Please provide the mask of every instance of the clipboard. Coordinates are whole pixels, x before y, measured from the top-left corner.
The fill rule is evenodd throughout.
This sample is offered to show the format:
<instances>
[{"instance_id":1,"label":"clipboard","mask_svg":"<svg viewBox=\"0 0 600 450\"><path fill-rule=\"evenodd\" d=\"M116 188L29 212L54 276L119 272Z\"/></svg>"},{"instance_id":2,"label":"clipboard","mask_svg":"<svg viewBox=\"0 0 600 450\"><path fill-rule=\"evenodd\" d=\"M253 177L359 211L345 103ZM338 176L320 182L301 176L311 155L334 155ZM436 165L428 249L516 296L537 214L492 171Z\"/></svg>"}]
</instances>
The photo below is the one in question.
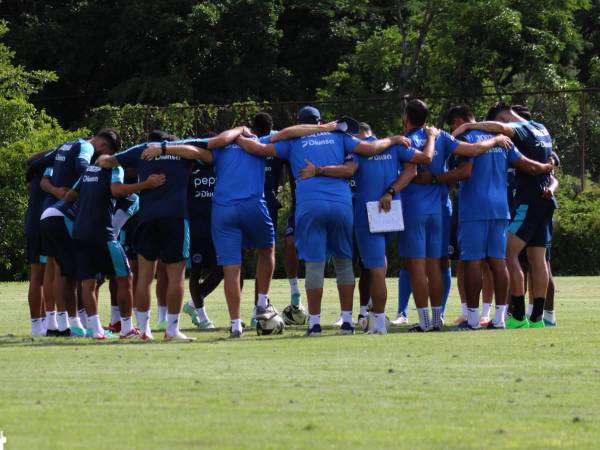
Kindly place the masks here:
<instances>
[{"instance_id":1,"label":"clipboard","mask_svg":"<svg viewBox=\"0 0 600 450\"><path fill-rule=\"evenodd\" d=\"M403 231L404 227L402 204L401 200L393 200L391 203L391 209L387 213L383 211L379 211L379 202L375 201L366 203L367 215L368 215L369 229L371 233L379 233Z\"/></svg>"}]
</instances>

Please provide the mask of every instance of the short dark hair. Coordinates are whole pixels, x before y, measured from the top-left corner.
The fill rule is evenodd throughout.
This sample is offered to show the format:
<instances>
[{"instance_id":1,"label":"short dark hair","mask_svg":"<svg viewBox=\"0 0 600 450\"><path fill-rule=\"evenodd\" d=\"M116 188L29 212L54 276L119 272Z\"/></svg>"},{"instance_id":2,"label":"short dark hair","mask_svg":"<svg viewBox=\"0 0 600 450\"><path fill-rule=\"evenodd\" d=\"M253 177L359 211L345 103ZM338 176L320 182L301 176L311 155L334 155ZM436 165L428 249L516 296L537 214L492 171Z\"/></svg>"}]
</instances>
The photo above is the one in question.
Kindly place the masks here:
<instances>
[{"instance_id":1,"label":"short dark hair","mask_svg":"<svg viewBox=\"0 0 600 450\"><path fill-rule=\"evenodd\" d=\"M178 137L167 132L163 130L154 130L149 132L147 136L147 140L151 142L173 141L178 139Z\"/></svg>"},{"instance_id":2,"label":"short dark hair","mask_svg":"<svg viewBox=\"0 0 600 450\"><path fill-rule=\"evenodd\" d=\"M531 120L532 118L531 113L527 107L523 105L517 105L511 105L512 110L516 112L517 114L527 120Z\"/></svg>"},{"instance_id":3,"label":"short dark hair","mask_svg":"<svg viewBox=\"0 0 600 450\"><path fill-rule=\"evenodd\" d=\"M405 113L407 117L411 124L417 127L422 127L425 123L427 119L428 113L428 108L426 104L422 101L417 99L411 99L406 105L405 109Z\"/></svg>"},{"instance_id":4,"label":"short dark hair","mask_svg":"<svg viewBox=\"0 0 600 450\"><path fill-rule=\"evenodd\" d=\"M368 123L364 122L360 122L359 125L359 133L368 133L372 132L371 126Z\"/></svg>"},{"instance_id":5,"label":"short dark hair","mask_svg":"<svg viewBox=\"0 0 600 450\"><path fill-rule=\"evenodd\" d=\"M475 120L475 116L468 106L464 105L458 105L451 108L447 110L445 121L448 126L452 126L452 125L456 119L461 119L466 122L470 122Z\"/></svg>"},{"instance_id":6,"label":"short dark hair","mask_svg":"<svg viewBox=\"0 0 600 450\"><path fill-rule=\"evenodd\" d=\"M118 132L112 128L104 128L99 131L96 135L96 137L105 140L113 150L115 152L120 151L122 143L121 138Z\"/></svg>"},{"instance_id":7,"label":"short dark hair","mask_svg":"<svg viewBox=\"0 0 600 450\"><path fill-rule=\"evenodd\" d=\"M269 135L273 127L273 120L270 114L266 112L259 112L254 116L251 128L256 133L261 136Z\"/></svg>"},{"instance_id":8,"label":"short dark hair","mask_svg":"<svg viewBox=\"0 0 600 450\"><path fill-rule=\"evenodd\" d=\"M511 110L511 105L503 101L499 101L490 108L487 113L486 117L486 121L491 121L496 120L497 116L502 112Z\"/></svg>"}]
</instances>

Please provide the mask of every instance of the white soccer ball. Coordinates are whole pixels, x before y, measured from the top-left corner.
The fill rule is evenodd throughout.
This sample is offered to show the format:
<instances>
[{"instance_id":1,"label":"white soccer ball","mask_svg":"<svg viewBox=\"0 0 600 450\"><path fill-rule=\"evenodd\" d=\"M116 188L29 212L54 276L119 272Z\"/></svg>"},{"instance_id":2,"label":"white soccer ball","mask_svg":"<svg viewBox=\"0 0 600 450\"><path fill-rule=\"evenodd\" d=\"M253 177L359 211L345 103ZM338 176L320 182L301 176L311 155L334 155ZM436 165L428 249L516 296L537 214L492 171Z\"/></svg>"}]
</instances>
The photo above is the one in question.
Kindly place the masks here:
<instances>
[{"instance_id":1,"label":"white soccer ball","mask_svg":"<svg viewBox=\"0 0 600 450\"><path fill-rule=\"evenodd\" d=\"M308 318L308 314L303 306L296 307L292 305L288 305L283 311L283 319L286 325L306 325Z\"/></svg>"},{"instance_id":2,"label":"white soccer ball","mask_svg":"<svg viewBox=\"0 0 600 450\"><path fill-rule=\"evenodd\" d=\"M256 330L258 335L274 335L283 333L285 326L284 320L277 314L269 319L264 319L258 320L256 326Z\"/></svg>"}]
</instances>

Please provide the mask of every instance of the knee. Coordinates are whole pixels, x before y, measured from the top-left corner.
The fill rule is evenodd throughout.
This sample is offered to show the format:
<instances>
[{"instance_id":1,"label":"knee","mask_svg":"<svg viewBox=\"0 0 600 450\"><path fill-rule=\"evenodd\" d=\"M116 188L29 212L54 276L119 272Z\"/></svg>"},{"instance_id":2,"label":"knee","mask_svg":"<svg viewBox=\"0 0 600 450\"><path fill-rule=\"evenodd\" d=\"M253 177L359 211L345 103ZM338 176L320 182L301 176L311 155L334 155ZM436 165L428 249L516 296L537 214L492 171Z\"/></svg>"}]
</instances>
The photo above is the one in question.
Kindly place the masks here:
<instances>
[{"instance_id":1,"label":"knee","mask_svg":"<svg viewBox=\"0 0 600 450\"><path fill-rule=\"evenodd\" d=\"M322 289L324 284L324 276L325 262L306 262L305 279L305 285L306 289Z\"/></svg>"},{"instance_id":2,"label":"knee","mask_svg":"<svg viewBox=\"0 0 600 450\"><path fill-rule=\"evenodd\" d=\"M338 285L347 285L354 284L355 280L353 268L352 261L351 259L341 258L334 257L333 260L336 272L336 280Z\"/></svg>"}]
</instances>

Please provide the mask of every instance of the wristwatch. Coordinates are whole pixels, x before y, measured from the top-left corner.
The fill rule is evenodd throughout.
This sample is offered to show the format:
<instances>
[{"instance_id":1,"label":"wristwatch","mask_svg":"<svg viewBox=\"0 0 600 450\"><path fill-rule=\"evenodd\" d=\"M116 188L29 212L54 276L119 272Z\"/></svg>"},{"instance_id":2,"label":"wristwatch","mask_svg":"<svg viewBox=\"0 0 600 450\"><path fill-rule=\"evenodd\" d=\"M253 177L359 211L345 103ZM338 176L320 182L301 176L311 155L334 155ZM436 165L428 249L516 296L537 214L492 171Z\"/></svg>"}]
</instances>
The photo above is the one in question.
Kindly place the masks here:
<instances>
[{"instance_id":1,"label":"wristwatch","mask_svg":"<svg viewBox=\"0 0 600 450\"><path fill-rule=\"evenodd\" d=\"M390 195L394 196L396 193L395 189L392 187L390 187L387 191Z\"/></svg>"}]
</instances>

